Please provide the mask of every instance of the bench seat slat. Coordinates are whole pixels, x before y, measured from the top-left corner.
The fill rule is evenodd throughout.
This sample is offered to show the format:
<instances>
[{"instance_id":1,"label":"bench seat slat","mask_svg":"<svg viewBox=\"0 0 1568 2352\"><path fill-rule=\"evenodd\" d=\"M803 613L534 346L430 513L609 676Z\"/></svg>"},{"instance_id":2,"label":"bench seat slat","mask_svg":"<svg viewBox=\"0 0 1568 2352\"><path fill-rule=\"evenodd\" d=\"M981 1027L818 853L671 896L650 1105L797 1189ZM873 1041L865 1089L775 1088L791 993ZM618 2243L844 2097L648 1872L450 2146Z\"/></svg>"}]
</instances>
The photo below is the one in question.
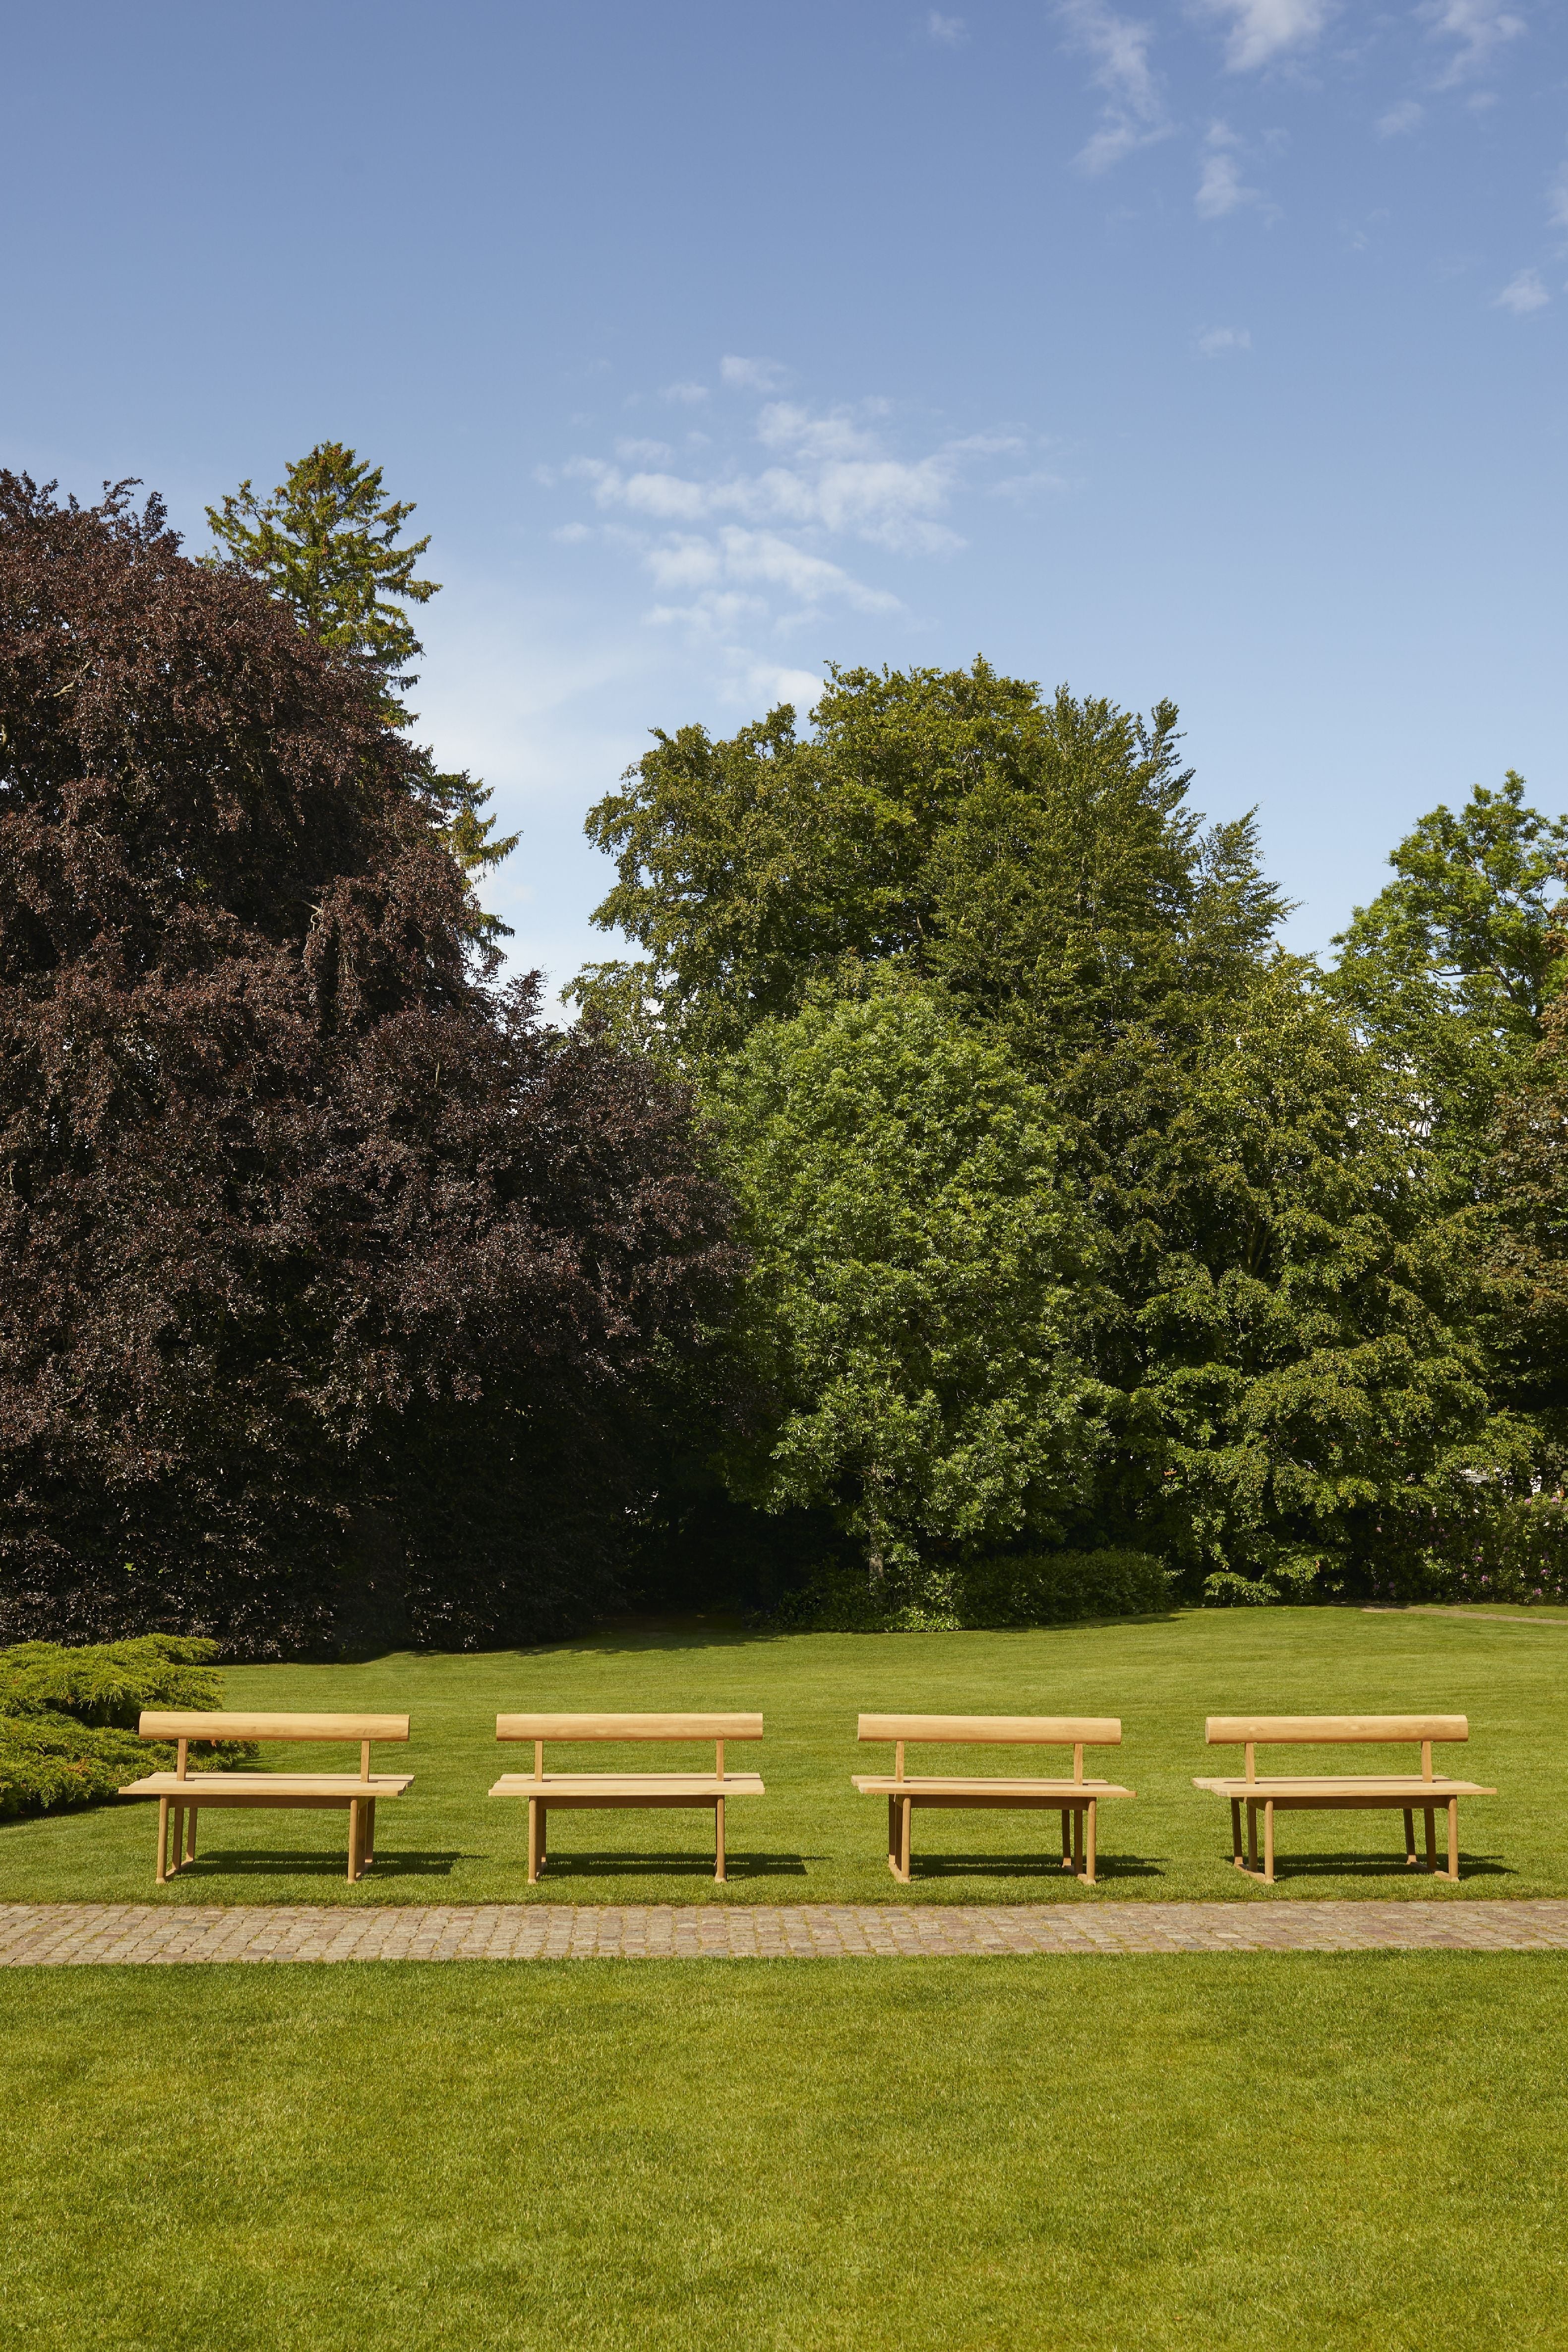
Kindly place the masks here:
<instances>
[{"instance_id":1,"label":"bench seat slat","mask_svg":"<svg viewBox=\"0 0 1568 2352\"><path fill-rule=\"evenodd\" d=\"M983 1795L999 1798L1043 1796L1054 1801L1132 1797L1134 1791L1103 1780L1088 1780L1075 1781L1070 1778L1014 1779L997 1776L904 1778L902 1781L889 1775L854 1776L852 1785L862 1793L894 1796L950 1795Z\"/></svg>"},{"instance_id":2,"label":"bench seat slat","mask_svg":"<svg viewBox=\"0 0 1568 2352\"><path fill-rule=\"evenodd\" d=\"M532 1797L551 1801L571 1795L600 1795L631 1800L657 1794L689 1795L701 1799L766 1794L764 1783L757 1773L727 1773L723 1778L711 1774L547 1774L541 1779L527 1774L505 1774L491 1787L491 1796Z\"/></svg>"},{"instance_id":3,"label":"bench seat slat","mask_svg":"<svg viewBox=\"0 0 1568 2352\"><path fill-rule=\"evenodd\" d=\"M1322 1795L1327 1801L1338 1797L1389 1798L1404 1805L1445 1802L1452 1796L1497 1794L1497 1790L1469 1782L1435 1777L1428 1781L1418 1776L1321 1776L1259 1778L1249 1782L1243 1779L1195 1779L1193 1786L1229 1798L1259 1799Z\"/></svg>"},{"instance_id":4,"label":"bench seat slat","mask_svg":"<svg viewBox=\"0 0 1568 2352\"><path fill-rule=\"evenodd\" d=\"M119 1790L120 1796L156 1795L176 1797L191 1804L242 1802L248 1797L297 1795L343 1800L400 1795L412 1784L413 1775L372 1775L366 1780L356 1774L193 1772L183 1778L165 1769L144 1777Z\"/></svg>"}]
</instances>

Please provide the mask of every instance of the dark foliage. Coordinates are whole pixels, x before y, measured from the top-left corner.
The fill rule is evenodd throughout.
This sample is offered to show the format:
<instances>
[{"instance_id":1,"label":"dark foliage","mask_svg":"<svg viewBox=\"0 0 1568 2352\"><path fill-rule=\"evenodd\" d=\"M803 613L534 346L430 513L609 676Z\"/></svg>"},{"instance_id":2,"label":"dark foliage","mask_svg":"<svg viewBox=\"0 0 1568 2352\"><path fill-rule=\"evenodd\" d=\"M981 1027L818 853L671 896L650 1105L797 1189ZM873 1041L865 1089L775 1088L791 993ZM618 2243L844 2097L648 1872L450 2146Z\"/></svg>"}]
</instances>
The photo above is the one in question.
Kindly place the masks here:
<instances>
[{"instance_id":1,"label":"dark foliage","mask_svg":"<svg viewBox=\"0 0 1568 2352\"><path fill-rule=\"evenodd\" d=\"M663 1358L692 1349L733 1271L723 1195L703 1172L685 1096L591 1034L566 1042L539 1027L531 982L496 995L460 867L433 834L427 765L395 730L361 667L320 647L280 603L238 574L187 562L155 499L138 514L121 488L89 510L0 474L0 1629L76 1639L150 1628L209 1633L260 1654L333 1642L347 1596L377 1579L413 1636L467 1642L578 1621L607 1586L637 1469L638 1386Z\"/></svg>"}]
</instances>

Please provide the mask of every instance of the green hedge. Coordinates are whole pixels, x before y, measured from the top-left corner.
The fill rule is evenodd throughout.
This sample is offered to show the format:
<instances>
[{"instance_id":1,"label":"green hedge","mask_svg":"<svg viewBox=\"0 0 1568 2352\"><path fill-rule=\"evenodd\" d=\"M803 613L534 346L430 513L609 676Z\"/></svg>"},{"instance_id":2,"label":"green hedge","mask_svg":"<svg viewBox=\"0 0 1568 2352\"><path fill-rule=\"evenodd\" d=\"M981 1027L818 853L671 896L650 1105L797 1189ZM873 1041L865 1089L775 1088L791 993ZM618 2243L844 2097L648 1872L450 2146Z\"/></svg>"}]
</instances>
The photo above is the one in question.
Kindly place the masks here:
<instances>
[{"instance_id":1,"label":"green hedge","mask_svg":"<svg viewBox=\"0 0 1568 2352\"><path fill-rule=\"evenodd\" d=\"M222 1680L211 1664L219 1646L210 1641L155 1635L110 1643L73 1648L35 1642L0 1651L0 1819L47 1811L105 1799L144 1773L174 1762L173 1746L140 1740L134 1731L142 1707L214 1708L222 1706ZM196 1750L204 1760L229 1766L254 1763L256 1751L248 1745L224 1742Z\"/></svg>"},{"instance_id":2,"label":"green hedge","mask_svg":"<svg viewBox=\"0 0 1568 2352\"><path fill-rule=\"evenodd\" d=\"M1170 1607L1175 1578L1155 1558L1132 1549L1103 1549L1005 1555L950 1569L927 1570L916 1581L872 1592L863 1570L837 1569L821 1574L804 1589L789 1595L764 1621L771 1629L836 1632L981 1630L1034 1626L1159 1613Z\"/></svg>"},{"instance_id":3,"label":"green hedge","mask_svg":"<svg viewBox=\"0 0 1568 2352\"><path fill-rule=\"evenodd\" d=\"M1456 1533L1431 1557L1432 1598L1456 1601L1568 1604L1568 1501L1543 1496L1499 1504Z\"/></svg>"}]
</instances>

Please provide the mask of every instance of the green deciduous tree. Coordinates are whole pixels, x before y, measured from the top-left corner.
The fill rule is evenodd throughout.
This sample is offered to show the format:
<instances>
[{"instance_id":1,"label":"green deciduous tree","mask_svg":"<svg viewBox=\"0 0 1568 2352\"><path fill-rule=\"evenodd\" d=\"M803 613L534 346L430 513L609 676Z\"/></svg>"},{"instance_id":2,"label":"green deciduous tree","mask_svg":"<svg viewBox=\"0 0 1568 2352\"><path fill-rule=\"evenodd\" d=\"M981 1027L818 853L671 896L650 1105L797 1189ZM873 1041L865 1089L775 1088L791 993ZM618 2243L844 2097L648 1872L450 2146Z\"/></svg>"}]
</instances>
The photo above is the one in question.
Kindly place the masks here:
<instances>
[{"instance_id":1,"label":"green deciduous tree","mask_svg":"<svg viewBox=\"0 0 1568 2352\"><path fill-rule=\"evenodd\" d=\"M1428 1140L1469 1186L1476 1181L1497 1097L1526 1072L1542 1036L1543 1015L1563 982L1564 941L1554 912L1568 842L1568 815L1548 819L1524 802L1524 779L1510 770L1498 792L1479 785L1458 813L1441 804L1421 821L1391 855L1396 877L1335 940L1342 953L1331 984L1380 1052L1413 1076L1427 1103Z\"/></svg>"},{"instance_id":2,"label":"green deciduous tree","mask_svg":"<svg viewBox=\"0 0 1568 2352\"><path fill-rule=\"evenodd\" d=\"M752 1378L771 1404L760 1437L732 1448L727 1466L735 1489L768 1510L828 1506L866 1558L873 1583L910 1591L932 1568L1028 1533L1050 1538L1090 1496L1103 1394L1077 1360L1074 1332L1093 1273L1091 1232L1060 1166L1060 1144L1045 1097L1000 1051L972 1034L939 997L912 982L883 980L848 998L820 990L795 1016L760 1024L715 1080L713 1099L753 1257L744 1318Z\"/></svg>"},{"instance_id":3,"label":"green deciduous tree","mask_svg":"<svg viewBox=\"0 0 1568 2352\"><path fill-rule=\"evenodd\" d=\"M371 466L344 445L326 441L287 467L285 479L266 501L258 500L249 479L205 512L214 538L231 563L265 583L329 651L364 667L375 682L392 722L402 727L413 721L402 696L418 681L409 666L423 651L405 606L426 604L439 590L439 583L417 576L416 565L429 545L429 536L402 544L400 536L415 506L385 495L382 467ZM519 836L494 839L496 818L482 815L492 792L465 772L442 772L428 753L423 755L426 784L447 845L469 877L494 866L512 851Z\"/></svg>"}]
</instances>

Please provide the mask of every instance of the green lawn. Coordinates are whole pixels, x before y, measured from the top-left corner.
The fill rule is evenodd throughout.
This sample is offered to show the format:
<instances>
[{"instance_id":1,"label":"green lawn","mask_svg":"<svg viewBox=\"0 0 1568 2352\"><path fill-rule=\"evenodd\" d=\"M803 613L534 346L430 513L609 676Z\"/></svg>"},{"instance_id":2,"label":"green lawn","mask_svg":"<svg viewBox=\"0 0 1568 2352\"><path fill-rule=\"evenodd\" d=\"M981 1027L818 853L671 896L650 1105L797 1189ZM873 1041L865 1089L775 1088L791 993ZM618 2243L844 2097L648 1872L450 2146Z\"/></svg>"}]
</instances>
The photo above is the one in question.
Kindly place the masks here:
<instances>
[{"instance_id":1,"label":"green lawn","mask_svg":"<svg viewBox=\"0 0 1568 2352\"><path fill-rule=\"evenodd\" d=\"M411 1711L413 1743L379 1758L416 1776L406 1798L382 1807L377 1864L357 1889L345 1885L341 1815L206 1815L201 1860L165 1894L171 1901L459 1901L525 1899L526 1806L486 1800L498 1771L530 1768L528 1752L495 1745L492 1722L498 1709L762 1709L768 1732L760 1749L732 1748L731 1762L761 1767L769 1794L729 1807L730 1883L712 1885L708 1821L699 1814L556 1815L550 1874L535 1898L552 1901L1099 1900L1102 1895L1264 1900L1331 1895L1454 1898L1403 1865L1397 1815L1298 1815L1281 1822L1281 1884L1271 1895L1229 1869L1228 1809L1191 1787L1193 1775L1241 1769L1239 1751L1205 1749L1202 1720L1210 1711L1456 1711L1470 1716L1472 1740L1443 1759L1501 1794L1460 1807L1464 1896L1568 1894L1568 1627L1411 1613L1283 1610L1194 1612L1124 1624L999 1633L758 1637L714 1633L594 1638L536 1651L471 1657L393 1655L359 1665L229 1669L225 1682L233 1706ZM904 1896L884 1870L884 1808L852 1791L852 1773L889 1769L888 1751L856 1748L860 1709L1119 1714L1126 1737L1099 1767L1137 1791L1137 1801L1102 1808L1100 1895L1066 1879L1050 1854L1055 1815L917 1815L915 1883ZM77 1815L0 1825L0 1900L150 1899L152 1890L153 1809L127 1801ZM309 1749L274 1750L279 1761L307 1763ZM1390 1753L1362 1749L1364 1769ZM576 1753L607 1765L612 1750Z\"/></svg>"},{"instance_id":2,"label":"green lawn","mask_svg":"<svg viewBox=\"0 0 1568 2352\"><path fill-rule=\"evenodd\" d=\"M37 2352L1452 2352L1568 2343L1568 1960L1550 1954L871 1962L696 1962L29 1970L0 1979L1 2342Z\"/></svg>"}]
</instances>

